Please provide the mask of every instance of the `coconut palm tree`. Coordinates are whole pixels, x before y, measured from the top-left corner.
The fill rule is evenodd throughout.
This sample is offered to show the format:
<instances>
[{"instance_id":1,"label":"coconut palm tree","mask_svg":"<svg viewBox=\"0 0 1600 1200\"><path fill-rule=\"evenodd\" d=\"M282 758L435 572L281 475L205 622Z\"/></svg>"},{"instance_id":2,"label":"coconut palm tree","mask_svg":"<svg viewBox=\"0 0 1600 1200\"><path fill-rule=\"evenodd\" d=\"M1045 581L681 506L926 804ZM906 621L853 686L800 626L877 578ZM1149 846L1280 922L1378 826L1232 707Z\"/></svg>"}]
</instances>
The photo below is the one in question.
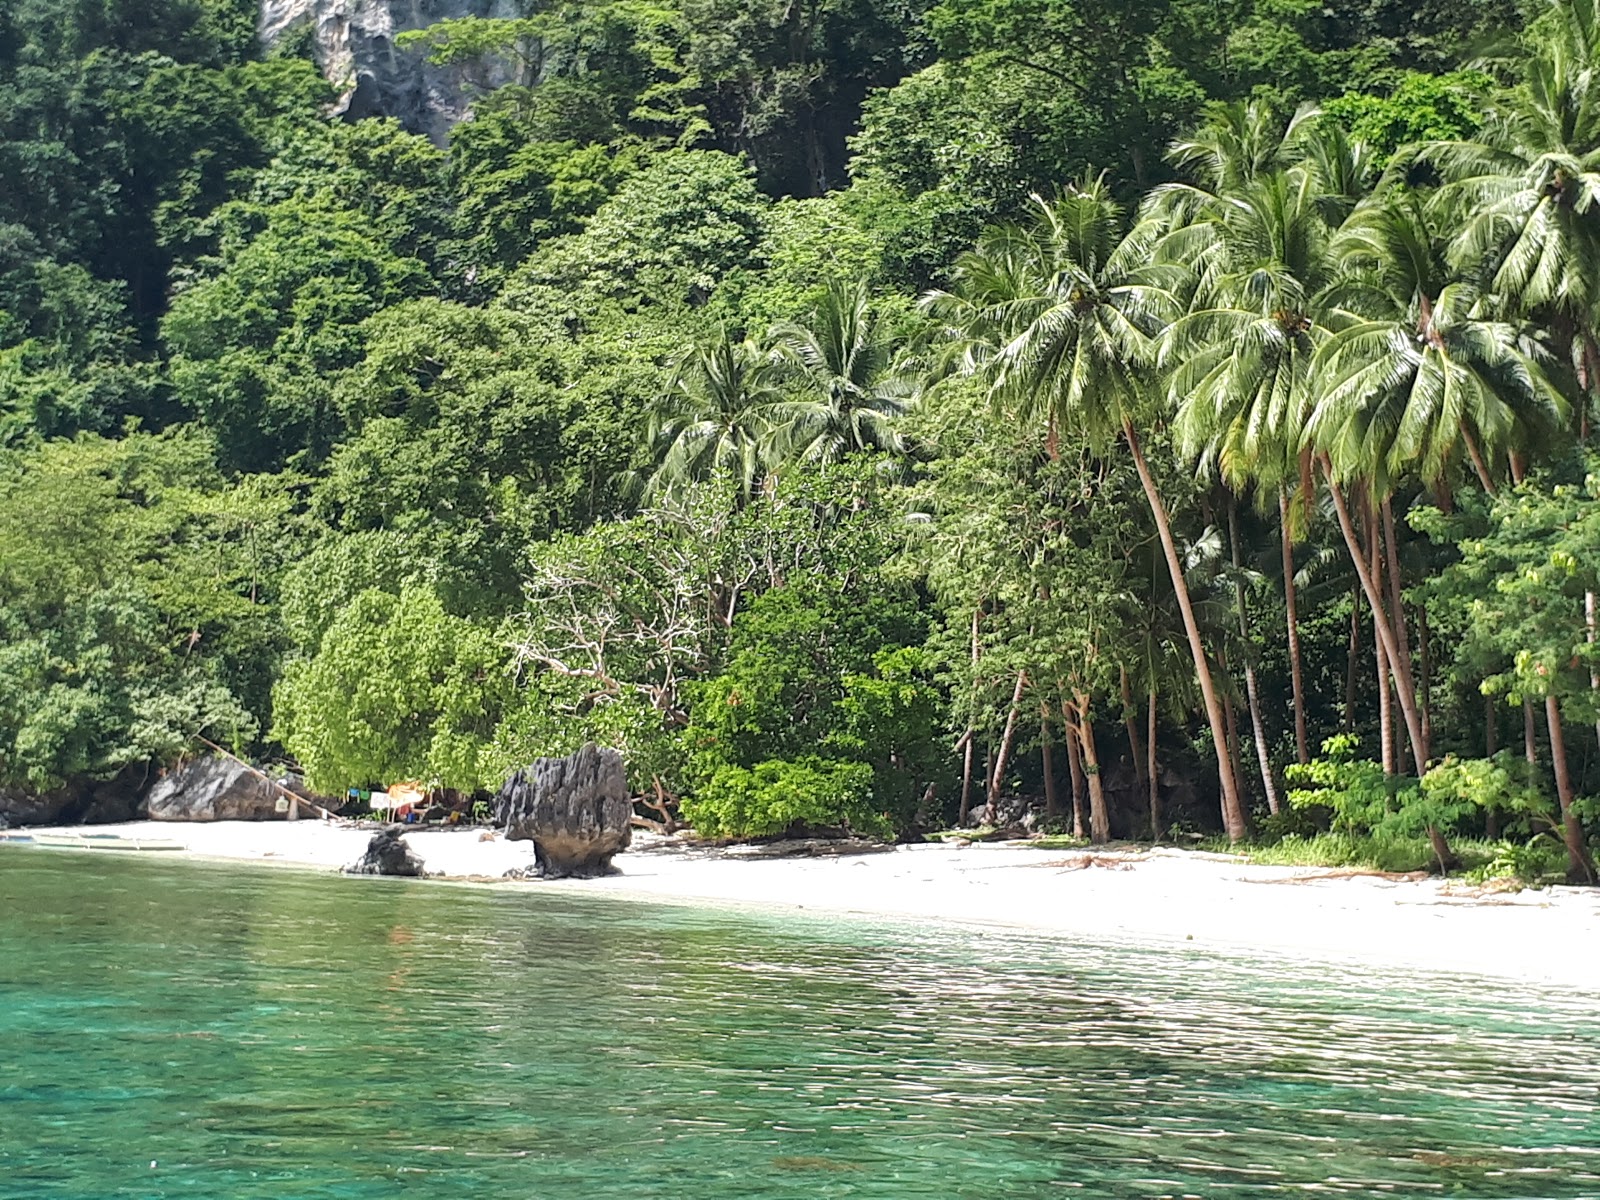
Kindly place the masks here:
<instances>
[{"instance_id":1,"label":"coconut palm tree","mask_svg":"<svg viewBox=\"0 0 1600 1200\"><path fill-rule=\"evenodd\" d=\"M1427 143L1419 151L1444 177L1432 203L1442 227L1457 229L1449 245L1450 262L1514 313L1541 317L1571 361L1584 396L1578 414L1585 433L1600 386L1600 178L1600 0L1551 0L1545 20L1535 23L1530 50L1521 60L1521 79L1496 97L1480 132L1473 140Z\"/></svg>"},{"instance_id":2,"label":"coconut palm tree","mask_svg":"<svg viewBox=\"0 0 1600 1200\"><path fill-rule=\"evenodd\" d=\"M646 435L656 464L647 481L651 493L668 493L721 472L730 474L747 501L768 474L772 462L771 443L786 401L777 356L768 348L750 339L736 339L724 328L707 340L690 347L676 360L666 391L651 413Z\"/></svg>"},{"instance_id":3,"label":"coconut palm tree","mask_svg":"<svg viewBox=\"0 0 1600 1200\"><path fill-rule=\"evenodd\" d=\"M1544 371L1541 348L1517 325L1490 317L1475 286L1451 279L1444 248L1424 206L1413 192L1381 196L1360 206L1333 241L1346 308L1355 318L1327 339L1315 364L1319 390L1316 409L1308 425L1310 438L1328 453L1340 477L1399 478L1414 472L1436 495L1447 493L1449 471L1464 457L1486 490L1493 493L1502 451L1549 434L1566 420L1567 405Z\"/></svg>"},{"instance_id":4,"label":"coconut palm tree","mask_svg":"<svg viewBox=\"0 0 1600 1200\"><path fill-rule=\"evenodd\" d=\"M1188 592L1167 509L1145 455L1137 422L1151 395L1149 372L1155 353L1154 332L1176 312L1175 270L1152 261L1150 241L1138 231L1124 239L1119 209L1099 179L1050 204L1035 196L1036 219L1030 226L993 231L955 264L953 288L925 296L925 308L949 329L963 369L983 375L996 402L1013 418L1054 428L1069 424L1095 437L1120 436L1133 459L1157 529L1184 620L1196 676L1202 691L1218 763L1224 824L1231 840L1246 834L1245 816L1232 766L1222 706Z\"/></svg>"},{"instance_id":5,"label":"coconut palm tree","mask_svg":"<svg viewBox=\"0 0 1600 1200\"><path fill-rule=\"evenodd\" d=\"M1311 362L1339 315L1327 302L1332 278L1328 253L1331 221L1340 218L1368 176L1363 154L1334 129L1312 125L1315 111L1303 108L1284 124L1262 104L1222 108L1200 134L1173 147L1173 161L1197 173L1197 182L1173 184L1152 194L1146 218L1162 230L1160 253L1191 266L1193 281L1188 310L1162 337L1161 358L1181 449L1198 461L1201 473L1218 478L1235 494L1277 499L1298 759L1309 760L1293 562L1296 493L1302 512L1312 499L1313 479L1301 442L1312 398ZM1245 674L1263 786L1270 802L1274 792L1253 665L1246 656Z\"/></svg>"},{"instance_id":6,"label":"coconut palm tree","mask_svg":"<svg viewBox=\"0 0 1600 1200\"><path fill-rule=\"evenodd\" d=\"M831 463L853 452L871 449L901 451L905 444L894 423L905 411L916 393L913 377L897 369L895 343L872 303L865 281L847 285L835 281L804 322L781 322L772 329L777 350L798 379L798 397L787 406L779 437L794 458Z\"/></svg>"},{"instance_id":7,"label":"coconut palm tree","mask_svg":"<svg viewBox=\"0 0 1600 1200\"><path fill-rule=\"evenodd\" d=\"M1360 206L1336 237L1333 250L1346 276L1341 286L1353 319L1330 336L1315 362L1319 396L1306 430L1329 478L1330 490L1361 584L1375 613L1390 612L1374 629L1393 672L1419 775L1430 757L1429 739L1413 686L1391 497L1398 482L1414 474L1436 494L1448 494L1447 475L1456 459L1466 457L1487 490L1495 490L1490 458L1535 430L1560 424L1566 407L1539 364L1537 348L1515 325L1485 317L1481 298L1470 284L1450 281L1441 238L1435 237L1428 214L1414 196L1403 193L1382 196ZM1350 512L1347 492L1353 485L1376 510L1363 539Z\"/></svg>"}]
</instances>

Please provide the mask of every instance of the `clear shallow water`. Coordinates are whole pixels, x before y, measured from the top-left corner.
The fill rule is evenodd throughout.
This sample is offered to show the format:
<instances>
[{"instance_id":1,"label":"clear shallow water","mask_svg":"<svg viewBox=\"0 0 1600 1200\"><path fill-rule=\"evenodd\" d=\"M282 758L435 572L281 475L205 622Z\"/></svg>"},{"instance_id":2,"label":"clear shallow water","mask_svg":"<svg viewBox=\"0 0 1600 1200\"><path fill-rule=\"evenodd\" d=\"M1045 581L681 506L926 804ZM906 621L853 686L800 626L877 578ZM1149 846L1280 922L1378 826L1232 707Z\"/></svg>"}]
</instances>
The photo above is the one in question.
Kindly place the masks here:
<instances>
[{"instance_id":1,"label":"clear shallow water","mask_svg":"<svg viewBox=\"0 0 1600 1200\"><path fill-rule=\"evenodd\" d=\"M754 917L504 889L491 890L0 848L0 1199L139 1197L538 1200L757 1200L810 1197L1234 1197L1314 1192L1361 1196L1600 1198L1600 1000L1419 976L1406 981L1216 958L1093 947L971 931Z\"/></svg>"}]
</instances>

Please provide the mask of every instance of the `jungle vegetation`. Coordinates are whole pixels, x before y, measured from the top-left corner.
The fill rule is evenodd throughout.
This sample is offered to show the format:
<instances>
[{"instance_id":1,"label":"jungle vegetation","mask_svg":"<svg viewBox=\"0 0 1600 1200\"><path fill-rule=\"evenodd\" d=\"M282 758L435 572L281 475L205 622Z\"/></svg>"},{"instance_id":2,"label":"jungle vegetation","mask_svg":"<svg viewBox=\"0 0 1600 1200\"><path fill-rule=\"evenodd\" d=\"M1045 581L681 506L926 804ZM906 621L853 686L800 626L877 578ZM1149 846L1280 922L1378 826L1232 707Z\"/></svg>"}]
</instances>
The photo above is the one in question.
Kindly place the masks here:
<instances>
[{"instance_id":1,"label":"jungle vegetation","mask_svg":"<svg viewBox=\"0 0 1600 1200\"><path fill-rule=\"evenodd\" d=\"M0 28L0 786L40 790L191 752L199 735L246 755L295 762L326 791L414 776L465 792L494 788L512 766L595 739L621 748L651 816L718 836L760 836L802 826L908 836L1035 802L1040 820L1079 837L1408 840L1441 868L1472 838L1592 881L1600 802L1600 0L859 0L536 3L522 20L457 20L408 36L416 53L517 64L441 148L387 120L330 119L331 88L293 43L264 55L248 0L15 0Z\"/></svg>"}]
</instances>

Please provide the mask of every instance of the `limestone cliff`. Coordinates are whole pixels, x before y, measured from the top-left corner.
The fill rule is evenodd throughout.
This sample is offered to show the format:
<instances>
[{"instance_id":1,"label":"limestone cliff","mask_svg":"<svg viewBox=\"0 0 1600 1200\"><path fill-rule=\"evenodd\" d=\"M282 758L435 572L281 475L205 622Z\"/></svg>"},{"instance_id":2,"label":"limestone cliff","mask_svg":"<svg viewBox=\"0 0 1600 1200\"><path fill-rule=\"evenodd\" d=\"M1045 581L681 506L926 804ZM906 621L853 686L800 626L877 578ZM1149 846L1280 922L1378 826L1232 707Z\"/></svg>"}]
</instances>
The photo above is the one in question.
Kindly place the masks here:
<instances>
[{"instance_id":1,"label":"limestone cliff","mask_svg":"<svg viewBox=\"0 0 1600 1200\"><path fill-rule=\"evenodd\" d=\"M508 17L518 15L518 0L262 0L259 35L268 47L309 27L314 54L326 77L343 92L338 111L350 119L377 115L397 117L407 128L442 143L450 127L466 115L470 98L466 74L461 68L431 66L417 50L398 50L394 40L397 34L448 19L470 16Z\"/></svg>"}]
</instances>

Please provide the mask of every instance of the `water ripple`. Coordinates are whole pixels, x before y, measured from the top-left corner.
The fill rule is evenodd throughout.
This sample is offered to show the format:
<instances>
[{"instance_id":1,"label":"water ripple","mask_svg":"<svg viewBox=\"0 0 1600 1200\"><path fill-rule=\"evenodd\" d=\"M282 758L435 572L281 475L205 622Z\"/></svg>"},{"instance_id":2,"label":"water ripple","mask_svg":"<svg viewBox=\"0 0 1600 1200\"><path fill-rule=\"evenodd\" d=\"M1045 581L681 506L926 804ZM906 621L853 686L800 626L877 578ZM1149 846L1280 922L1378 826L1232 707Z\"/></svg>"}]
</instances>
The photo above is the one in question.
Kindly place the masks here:
<instances>
[{"instance_id":1,"label":"water ripple","mask_svg":"<svg viewBox=\"0 0 1600 1200\"><path fill-rule=\"evenodd\" d=\"M8 851L0 853L0 1190L4 1200L68 1197L372 1198L785 1200L802 1197L1037 1197L1070 1190L1100 1197L1406 1196L1600 1198L1600 1009L1590 997L1463 979L1289 968L1277 963L929 927L735 916L518 891L466 889Z\"/></svg>"}]
</instances>

